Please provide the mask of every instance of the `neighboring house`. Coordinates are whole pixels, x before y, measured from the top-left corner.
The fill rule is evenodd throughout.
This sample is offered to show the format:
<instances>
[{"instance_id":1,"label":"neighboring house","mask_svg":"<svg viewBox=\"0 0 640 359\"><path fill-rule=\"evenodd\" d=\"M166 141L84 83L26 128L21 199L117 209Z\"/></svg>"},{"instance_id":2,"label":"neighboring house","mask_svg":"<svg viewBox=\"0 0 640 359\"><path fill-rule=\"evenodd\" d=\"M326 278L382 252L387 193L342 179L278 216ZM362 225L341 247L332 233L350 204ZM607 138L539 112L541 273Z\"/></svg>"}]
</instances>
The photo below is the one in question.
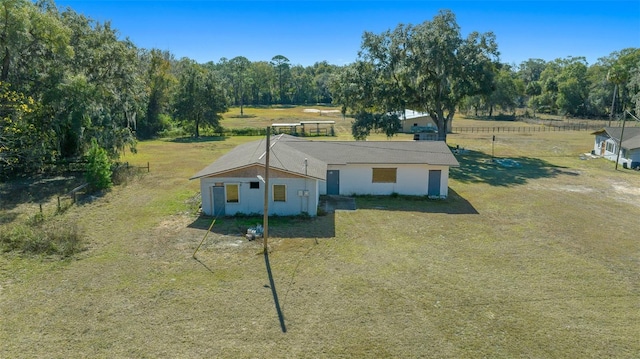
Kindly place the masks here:
<instances>
[{"instance_id":1,"label":"neighboring house","mask_svg":"<svg viewBox=\"0 0 640 359\"><path fill-rule=\"evenodd\" d=\"M402 132L406 133L433 132L433 129L437 131L437 127L428 113L419 112L411 110L405 110L403 114L401 111L398 115L400 119L401 123Z\"/></svg>"},{"instance_id":2,"label":"neighboring house","mask_svg":"<svg viewBox=\"0 0 640 359\"><path fill-rule=\"evenodd\" d=\"M619 161L618 163L629 168L634 168L640 165L640 127L627 127L622 134L622 127L606 127L591 134L595 135L593 154L598 155L613 161L616 161L618 154L618 144L620 141L620 136L623 135Z\"/></svg>"},{"instance_id":3,"label":"neighboring house","mask_svg":"<svg viewBox=\"0 0 640 359\"><path fill-rule=\"evenodd\" d=\"M392 193L443 198L448 195L449 168L460 166L444 141L311 141L287 135L278 135L271 139L269 174L269 213L277 215L294 215L305 213L316 216L320 195L388 195ZM263 213L264 203L265 143L265 139L238 146L190 178L200 180L203 212L209 215L225 215Z\"/></svg>"}]
</instances>

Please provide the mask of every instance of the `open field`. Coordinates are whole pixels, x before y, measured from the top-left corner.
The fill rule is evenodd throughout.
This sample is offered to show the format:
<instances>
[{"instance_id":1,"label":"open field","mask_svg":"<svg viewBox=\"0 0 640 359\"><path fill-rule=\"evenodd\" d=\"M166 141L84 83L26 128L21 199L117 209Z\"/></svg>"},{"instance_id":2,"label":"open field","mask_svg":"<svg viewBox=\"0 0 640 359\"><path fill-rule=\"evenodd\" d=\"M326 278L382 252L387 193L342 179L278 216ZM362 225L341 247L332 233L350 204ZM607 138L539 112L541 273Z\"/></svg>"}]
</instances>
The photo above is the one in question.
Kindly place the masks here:
<instances>
[{"instance_id":1,"label":"open field","mask_svg":"<svg viewBox=\"0 0 640 359\"><path fill-rule=\"evenodd\" d=\"M497 135L493 145L491 134L451 134L448 143L466 149L458 158L462 166L451 171L450 198L441 202L409 198L358 197L356 212L341 211L312 219L274 217L270 223L270 264L286 331L281 328L260 242L248 242L240 234L262 218L220 218L194 261L192 254L207 230L212 218L198 217L195 210L199 185L187 178L239 143L255 139L239 137L202 140L159 140L139 143L139 153L124 158L133 164L151 164L151 172L56 216L75 223L88 235L87 250L67 261L0 254L0 358L162 357L297 358L369 357L498 358L640 358L640 172L614 169L613 163L600 159L579 159L592 148L593 136L584 131ZM54 191L42 193L33 187L20 201L0 201L0 230L36 212L35 198L55 201ZM490 162L492 146L496 157L511 158L521 163L517 168L498 167ZM339 129L339 139L349 139L347 119ZM474 126L492 123L473 121ZM5 183L0 193L7 196Z\"/></svg>"},{"instance_id":2,"label":"open field","mask_svg":"<svg viewBox=\"0 0 640 359\"><path fill-rule=\"evenodd\" d=\"M242 128L246 127L259 128L264 128L274 123L288 123L292 122L318 120L324 121L333 120L338 126L342 123L349 126L350 119L343 119L342 115L339 111L340 107L324 106L310 106L284 106L262 107L244 107L244 117L240 117L240 111L238 107L231 108L229 112L225 113L221 125L226 128Z\"/></svg>"}]
</instances>

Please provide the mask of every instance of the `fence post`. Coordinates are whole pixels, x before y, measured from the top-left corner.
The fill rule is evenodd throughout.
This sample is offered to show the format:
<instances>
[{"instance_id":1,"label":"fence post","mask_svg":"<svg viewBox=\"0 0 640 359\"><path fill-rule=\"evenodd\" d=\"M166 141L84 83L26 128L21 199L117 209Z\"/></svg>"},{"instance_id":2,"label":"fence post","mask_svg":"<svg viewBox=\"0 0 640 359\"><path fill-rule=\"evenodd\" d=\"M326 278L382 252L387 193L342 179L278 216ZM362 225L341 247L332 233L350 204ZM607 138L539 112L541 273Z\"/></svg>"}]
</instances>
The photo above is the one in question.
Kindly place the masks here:
<instances>
[{"instance_id":1,"label":"fence post","mask_svg":"<svg viewBox=\"0 0 640 359\"><path fill-rule=\"evenodd\" d=\"M61 211L61 207L60 198L58 195L57 200L57 207L59 213Z\"/></svg>"},{"instance_id":2,"label":"fence post","mask_svg":"<svg viewBox=\"0 0 640 359\"><path fill-rule=\"evenodd\" d=\"M147 166L148 174L150 171L150 167L149 162L147 162Z\"/></svg>"}]
</instances>

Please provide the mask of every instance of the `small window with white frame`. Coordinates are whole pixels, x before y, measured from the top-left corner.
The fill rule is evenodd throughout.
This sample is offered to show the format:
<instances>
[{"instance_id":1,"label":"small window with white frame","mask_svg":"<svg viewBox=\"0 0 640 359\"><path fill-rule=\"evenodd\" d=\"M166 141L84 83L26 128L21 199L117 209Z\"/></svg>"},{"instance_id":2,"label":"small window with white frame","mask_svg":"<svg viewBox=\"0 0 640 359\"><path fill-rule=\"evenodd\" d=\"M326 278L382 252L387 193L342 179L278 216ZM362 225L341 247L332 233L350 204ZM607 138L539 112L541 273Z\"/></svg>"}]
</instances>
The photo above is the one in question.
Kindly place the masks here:
<instances>
[{"instance_id":1,"label":"small window with white frame","mask_svg":"<svg viewBox=\"0 0 640 359\"><path fill-rule=\"evenodd\" d=\"M611 142L606 142L606 150L609 152L615 152L615 144Z\"/></svg>"}]
</instances>

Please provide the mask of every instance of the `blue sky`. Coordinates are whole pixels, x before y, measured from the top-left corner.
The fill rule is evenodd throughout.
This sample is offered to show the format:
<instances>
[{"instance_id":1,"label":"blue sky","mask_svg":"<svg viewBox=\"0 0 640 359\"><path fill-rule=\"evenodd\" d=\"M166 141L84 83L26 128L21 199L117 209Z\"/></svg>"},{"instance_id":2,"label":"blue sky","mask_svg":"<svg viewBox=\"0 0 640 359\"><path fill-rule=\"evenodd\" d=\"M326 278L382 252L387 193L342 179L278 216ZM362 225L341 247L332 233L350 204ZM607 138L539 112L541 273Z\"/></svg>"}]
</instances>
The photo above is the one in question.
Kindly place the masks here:
<instances>
[{"instance_id":1,"label":"blue sky","mask_svg":"<svg viewBox=\"0 0 640 359\"><path fill-rule=\"evenodd\" d=\"M169 50L178 58L188 57L202 63L210 61L218 62L222 57L244 56L253 61L269 60L276 55L284 55L294 64L308 65L325 60L332 64L343 65L354 61L360 48L363 31L379 33L403 23L418 24L431 19L441 9L451 9L455 14L463 36L473 31L495 33L502 63L518 64L530 58L540 58L546 61L573 56L584 56L591 65L599 58L628 47L640 47L640 0L624 1L555 0L527 1L384 1L380 0L338 1L243 1L192 0L182 1L156 0L152 1L60 0L55 3L62 8L70 7L75 11L100 22L111 21L112 27L118 30L122 38L127 37L139 47Z\"/></svg>"}]
</instances>

